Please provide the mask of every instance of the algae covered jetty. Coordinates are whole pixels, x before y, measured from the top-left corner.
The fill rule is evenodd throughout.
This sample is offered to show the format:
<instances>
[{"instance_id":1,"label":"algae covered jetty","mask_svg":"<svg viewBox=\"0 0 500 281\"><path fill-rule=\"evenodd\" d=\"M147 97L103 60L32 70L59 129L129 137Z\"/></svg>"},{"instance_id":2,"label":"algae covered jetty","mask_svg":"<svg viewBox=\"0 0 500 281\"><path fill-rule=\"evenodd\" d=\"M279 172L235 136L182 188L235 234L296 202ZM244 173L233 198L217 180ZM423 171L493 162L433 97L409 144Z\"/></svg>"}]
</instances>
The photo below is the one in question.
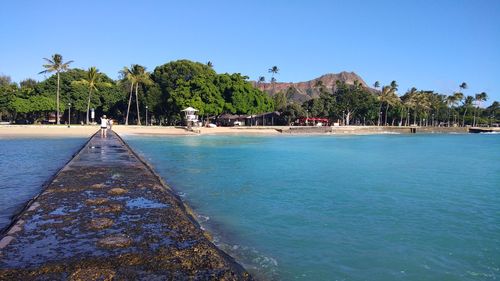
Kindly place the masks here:
<instances>
[{"instance_id":1,"label":"algae covered jetty","mask_svg":"<svg viewBox=\"0 0 500 281\"><path fill-rule=\"evenodd\" d=\"M201 229L186 206L138 156L115 134L115 133L111 133L104 139L95 134L80 151L47 185L41 194L31 201L2 234L0 242L0 280L186 280L253 280L244 268L215 246Z\"/></svg>"}]
</instances>

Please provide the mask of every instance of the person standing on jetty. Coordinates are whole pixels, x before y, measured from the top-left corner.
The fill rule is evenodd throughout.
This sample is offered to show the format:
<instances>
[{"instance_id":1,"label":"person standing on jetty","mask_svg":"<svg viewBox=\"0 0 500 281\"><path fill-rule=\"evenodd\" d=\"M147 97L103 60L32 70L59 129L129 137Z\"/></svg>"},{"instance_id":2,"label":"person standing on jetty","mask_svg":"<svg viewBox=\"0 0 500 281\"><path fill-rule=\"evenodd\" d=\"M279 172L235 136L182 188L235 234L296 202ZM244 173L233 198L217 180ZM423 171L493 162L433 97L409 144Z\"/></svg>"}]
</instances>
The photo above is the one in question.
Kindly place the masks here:
<instances>
[{"instance_id":1,"label":"person standing on jetty","mask_svg":"<svg viewBox=\"0 0 500 281\"><path fill-rule=\"evenodd\" d=\"M107 119L106 115L103 115L101 118L101 123L100 127L101 131L101 139L102 137L106 138L107 136L108 119Z\"/></svg>"},{"instance_id":2,"label":"person standing on jetty","mask_svg":"<svg viewBox=\"0 0 500 281\"><path fill-rule=\"evenodd\" d=\"M111 116L108 120L107 125L108 123L108 129L111 130L112 130L113 122L113 120Z\"/></svg>"}]
</instances>

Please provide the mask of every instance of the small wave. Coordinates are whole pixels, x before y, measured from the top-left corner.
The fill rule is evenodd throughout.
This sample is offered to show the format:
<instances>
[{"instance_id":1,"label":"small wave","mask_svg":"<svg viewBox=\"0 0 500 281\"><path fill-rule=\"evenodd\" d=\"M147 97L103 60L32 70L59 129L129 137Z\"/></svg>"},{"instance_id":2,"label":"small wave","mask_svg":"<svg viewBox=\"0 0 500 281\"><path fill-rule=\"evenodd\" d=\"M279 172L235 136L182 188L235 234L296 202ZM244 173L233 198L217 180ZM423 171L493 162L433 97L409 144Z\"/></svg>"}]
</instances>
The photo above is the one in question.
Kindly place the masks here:
<instances>
[{"instance_id":1,"label":"small wave","mask_svg":"<svg viewBox=\"0 0 500 281\"><path fill-rule=\"evenodd\" d=\"M388 134L395 135L399 135L402 133L398 132L393 132L387 131L383 131L379 133L382 134Z\"/></svg>"},{"instance_id":2,"label":"small wave","mask_svg":"<svg viewBox=\"0 0 500 281\"><path fill-rule=\"evenodd\" d=\"M185 198L187 194L183 192L177 192L177 195L182 198Z\"/></svg>"},{"instance_id":3,"label":"small wave","mask_svg":"<svg viewBox=\"0 0 500 281\"><path fill-rule=\"evenodd\" d=\"M198 214L197 217L199 222L202 223L206 222L211 219L210 218L209 216L206 216Z\"/></svg>"},{"instance_id":4,"label":"small wave","mask_svg":"<svg viewBox=\"0 0 500 281\"><path fill-rule=\"evenodd\" d=\"M267 256L253 248L241 245L232 245L224 243L219 242L215 239L214 243L221 249L237 259L243 266L251 271L253 275L259 279L268 280L274 280L278 279L278 268L279 264L277 260L273 257Z\"/></svg>"}]
</instances>

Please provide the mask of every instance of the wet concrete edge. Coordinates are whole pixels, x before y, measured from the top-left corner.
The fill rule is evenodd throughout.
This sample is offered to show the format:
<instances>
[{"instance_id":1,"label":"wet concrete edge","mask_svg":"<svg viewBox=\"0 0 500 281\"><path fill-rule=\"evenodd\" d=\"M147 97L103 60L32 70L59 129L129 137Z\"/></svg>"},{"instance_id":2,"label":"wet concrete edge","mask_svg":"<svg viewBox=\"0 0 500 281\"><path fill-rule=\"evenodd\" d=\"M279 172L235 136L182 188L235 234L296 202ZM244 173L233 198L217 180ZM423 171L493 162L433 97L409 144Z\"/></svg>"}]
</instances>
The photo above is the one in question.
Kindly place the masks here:
<instances>
[{"instance_id":1,"label":"wet concrete edge","mask_svg":"<svg viewBox=\"0 0 500 281\"><path fill-rule=\"evenodd\" d=\"M115 134L117 137L124 145L141 163L145 165L150 172L155 176L167 193L177 200L182 211L186 214L188 219L192 222L194 226L201 230L207 239L219 253L229 261L230 261L234 268L238 270L241 275L244 272L248 272L244 267L231 256L218 247L213 243L213 239L211 234L205 230L201 228L201 226L196 219L196 214L192 208L184 202L181 198L164 180L160 175L158 175L153 166L140 155L133 150L128 144L119 134L115 132Z\"/></svg>"}]
</instances>

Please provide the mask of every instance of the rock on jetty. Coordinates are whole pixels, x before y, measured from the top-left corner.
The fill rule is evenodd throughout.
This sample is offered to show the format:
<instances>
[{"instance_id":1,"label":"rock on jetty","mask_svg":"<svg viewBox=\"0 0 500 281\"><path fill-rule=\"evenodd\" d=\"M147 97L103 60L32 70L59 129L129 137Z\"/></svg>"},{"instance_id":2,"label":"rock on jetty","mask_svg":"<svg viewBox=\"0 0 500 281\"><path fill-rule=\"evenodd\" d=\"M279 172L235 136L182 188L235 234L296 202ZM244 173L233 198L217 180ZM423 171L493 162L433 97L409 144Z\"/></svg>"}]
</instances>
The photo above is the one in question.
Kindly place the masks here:
<instances>
[{"instance_id":1,"label":"rock on jetty","mask_svg":"<svg viewBox=\"0 0 500 281\"><path fill-rule=\"evenodd\" d=\"M107 138L101 138L98 134L94 135L82 149L53 179L39 196L33 200L16 218L0 239L0 280L252 280L251 276L242 267L210 241L181 201L141 159L115 134L110 132Z\"/></svg>"}]
</instances>

